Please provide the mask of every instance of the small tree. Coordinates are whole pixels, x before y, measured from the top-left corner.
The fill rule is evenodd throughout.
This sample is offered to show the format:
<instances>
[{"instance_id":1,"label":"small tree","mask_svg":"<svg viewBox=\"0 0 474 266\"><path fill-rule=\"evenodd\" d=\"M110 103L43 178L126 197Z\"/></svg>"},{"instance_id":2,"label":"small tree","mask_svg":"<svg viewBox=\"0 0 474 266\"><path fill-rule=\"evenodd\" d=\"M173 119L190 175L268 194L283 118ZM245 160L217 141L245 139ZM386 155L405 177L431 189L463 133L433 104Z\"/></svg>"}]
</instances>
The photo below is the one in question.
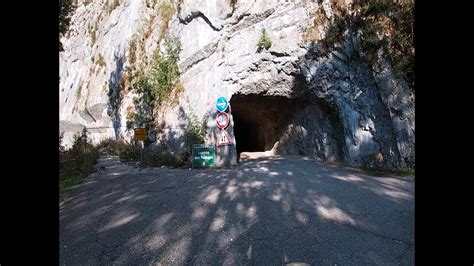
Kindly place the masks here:
<instances>
[{"instance_id":1,"label":"small tree","mask_svg":"<svg viewBox=\"0 0 474 266\"><path fill-rule=\"evenodd\" d=\"M205 114L200 121L197 119L196 115L192 113L188 118L188 122L186 136L186 148L180 152L180 159L184 164L189 163L190 158L192 151L193 144L204 144L206 138L206 134L207 124L209 118L209 114Z\"/></svg>"},{"instance_id":2,"label":"small tree","mask_svg":"<svg viewBox=\"0 0 474 266\"><path fill-rule=\"evenodd\" d=\"M191 114L188 119L187 135L186 135L189 148L189 150L192 150L192 145L195 144L202 144L205 142L207 123L209 116L208 114L204 115L202 119L199 121L195 115Z\"/></svg>"},{"instance_id":3,"label":"small tree","mask_svg":"<svg viewBox=\"0 0 474 266\"><path fill-rule=\"evenodd\" d=\"M260 49L264 48L265 49L269 49L271 47L272 43L269 37L266 32L265 28L262 28L261 35L261 36L257 45Z\"/></svg>"},{"instance_id":4,"label":"small tree","mask_svg":"<svg viewBox=\"0 0 474 266\"><path fill-rule=\"evenodd\" d=\"M71 0L60 0L59 3L59 33L60 37L64 36L69 30L70 20L71 22L71 16L76 7L73 1ZM62 43L59 40L59 51L63 51Z\"/></svg>"}]
</instances>

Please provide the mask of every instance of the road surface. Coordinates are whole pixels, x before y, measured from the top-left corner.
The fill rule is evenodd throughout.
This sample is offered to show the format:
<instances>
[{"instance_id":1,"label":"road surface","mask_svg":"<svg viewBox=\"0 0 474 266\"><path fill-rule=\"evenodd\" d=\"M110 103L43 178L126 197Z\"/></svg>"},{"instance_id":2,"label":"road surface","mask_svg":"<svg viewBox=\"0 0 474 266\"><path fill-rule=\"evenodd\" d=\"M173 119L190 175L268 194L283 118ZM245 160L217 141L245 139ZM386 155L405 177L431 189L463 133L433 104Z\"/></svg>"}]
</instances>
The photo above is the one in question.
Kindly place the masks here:
<instances>
[{"instance_id":1,"label":"road surface","mask_svg":"<svg viewBox=\"0 0 474 266\"><path fill-rule=\"evenodd\" d=\"M219 170L200 170L157 168L140 169L120 163L116 157L103 156L97 166L98 170L73 190L69 196L60 206L60 265L100 265L109 264L168 265L251 264L262 265L414 265L414 177L395 178L367 176L347 169L315 162L306 158L294 156L277 156L248 160L233 169Z\"/></svg>"}]
</instances>

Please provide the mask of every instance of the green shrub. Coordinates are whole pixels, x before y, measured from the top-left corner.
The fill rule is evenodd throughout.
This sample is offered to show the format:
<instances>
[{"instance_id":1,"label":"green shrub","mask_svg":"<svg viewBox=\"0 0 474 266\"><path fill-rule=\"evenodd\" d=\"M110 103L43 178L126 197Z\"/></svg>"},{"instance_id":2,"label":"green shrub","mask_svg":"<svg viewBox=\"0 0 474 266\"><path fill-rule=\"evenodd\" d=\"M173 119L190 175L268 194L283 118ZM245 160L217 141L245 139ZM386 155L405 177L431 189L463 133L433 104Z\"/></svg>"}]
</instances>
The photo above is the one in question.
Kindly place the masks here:
<instances>
[{"instance_id":1,"label":"green shrub","mask_svg":"<svg viewBox=\"0 0 474 266\"><path fill-rule=\"evenodd\" d=\"M123 140L119 140L116 147L117 152L121 161L136 161L140 160L140 147L131 145L131 144L126 142Z\"/></svg>"},{"instance_id":2,"label":"green shrub","mask_svg":"<svg viewBox=\"0 0 474 266\"><path fill-rule=\"evenodd\" d=\"M106 65L105 59L104 58L100 52L99 54L99 58L97 62L98 65L102 67L105 67Z\"/></svg>"},{"instance_id":3,"label":"green shrub","mask_svg":"<svg viewBox=\"0 0 474 266\"><path fill-rule=\"evenodd\" d=\"M61 132L59 136L59 150L60 154L65 151L65 147L62 145L62 141L64 136L64 132Z\"/></svg>"},{"instance_id":4,"label":"green shrub","mask_svg":"<svg viewBox=\"0 0 474 266\"><path fill-rule=\"evenodd\" d=\"M365 1L359 0L353 2L353 9L361 9L360 13L353 20L355 25L359 26L363 32L361 40L362 47L367 57L369 64L373 65L378 57L376 56L378 49L383 48L393 67L394 73L396 77L405 79L414 89L414 82L415 78L414 71L414 55L415 51L414 44L414 5L413 1L404 1L398 2L386 1ZM383 33L382 40L377 37L378 33Z\"/></svg>"},{"instance_id":5,"label":"green shrub","mask_svg":"<svg viewBox=\"0 0 474 266\"><path fill-rule=\"evenodd\" d=\"M144 154L144 162L145 166L152 167L161 166L165 165L166 166L181 167L185 165L185 164L181 158L168 150L164 149L157 149L155 150L145 149Z\"/></svg>"},{"instance_id":6,"label":"green shrub","mask_svg":"<svg viewBox=\"0 0 474 266\"><path fill-rule=\"evenodd\" d=\"M262 27L261 36L257 44L258 47L260 48L269 49L271 47L272 43L264 27L263 29Z\"/></svg>"},{"instance_id":7,"label":"green shrub","mask_svg":"<svg viewBox=\"0 0 474 266\"><path fill-rule=\"evenodd\" d=\"M129 47L129 57L128 59L131 65L133 65L136 61L137 58L136 57L137 39L137 36L135 35L130 42Z\"/></svg>"},{"instance_id":8,"label":"green shrub","mask_svg":"<svg viewBox=\"0 0 474 266\"><path fill-rule=\"evenodd\" d=\"M187 130L186 137L186 143L187 141L189 151L193 150L192 149L192 145L195 144L203 144L205 141L207 125L207 123L209 116L208 114L204 115L202 119L198 120L196 116L192 113L188 118Z\"/></svg>"},{"instance_id":9,"label":"green shrub","mask_svg":"<svg viewBox=\"0 0 474 266\"><path fill-rule=\"evenodd\" d=\"M59 1L59 37L65 36L69 31L69 28L72 14L76 8L76 5L73 0L63 0ZM59 51L63 51L62 43L59 40Z\"/></svg>"},{"instance_id":10,"label":"green shrub","mask_svg":"<svg viewBox=\"0 0 474 266\"><path fill-rule=\"evenodd\" d=\"M330 25L323 40L322 41L323 44L325 49L329 49L335 46L333 45L340 42L341 43L343 34L347 27L345 22L341 19L337 19L335 22Z\"/></svg>"},{"instance_id":11,"label":"green shrub","mask_svg":"<svg viewBox=\"0 0 474 266\"><path fill-rule=\"evenodd\" d=\"M67 150L62 146L63 133L60 134L59 139L59 151L60 159L59 163L60 167L59 180L59 188L60 196L59 200L62 201L67 193L71 188L73 186L79 183L82 179L93 171L93 167L99 156L97 149L93 146L87 137L87 131L85 127L81 134L75 134L73 137L73 144L71 148Z\"/></svg>"},{"instance_id":12,"label":"green shrub","mask_svg":"<svg viewBox=\"0 0 474 266\"><path fill-rule=\"evenodd\" d=\"M118 155L117 146L117 142L115 139L111 138L106 138L108 139L103 140L98 144L96 148L100 151L101 150L105 152L110 155Z\"/></svg>"},{"instance_id":13,"label":"green shrub","mask_svg":"<svg viewBox=\"0 0 474 266\"><path fill-rule=\"evenodd\" d=\"M178 80L179 76L179 71L177 63L179 59L179 53L181 50L181 44L178 38L172 37L165 40L166 54L162 54L158 53L155 57L155 62L152 66L149 81L151 82L152 92L153 98L157 100L159 104L163 103L169 96L174 84Z\"/></svg>"},{"instance_id":14,"label":"green shrub","mask_svg":"<svg viewBox=\"0 0 474 266\"><path fill-rule=\"evenodd\" d=\"M138 78L138 81L133 86L136 91L143 94L144 96L145 103L151 105L157 101L158 105L164 102L168 97L174 85L177 81L179 77L179 71L177 63L179 59L179 53L181 50L181 44L179 39L173 37L165 40L166 52L165 54L158 53L156 54L150 71L144 75Z\"/></svg>"},{"instance_id":15,"label":"green shrub","mask_svg":"<svg viewBox=\"0 0 474 266\"><path fill-rule=\"evenodd\" d=\"M415 175L415 167L412 168L408 167L406 168L401 168L396 170L395 173L396 174L402 176Z\"/></svg>"},{"instance_id":16,"label":"green shrub","mask_svg":"<svg viewBox=\"0 0 474 266\"><path fill-rule=\"evenodd\" d=\"M372 66L377 62L379 49L383 49L387 58L391 63L394 73L397 78L404 78L414 89L414 55L415 51L414 44L414 5L413 1L380 1L372 0L368 1L364 0L356 0L348 7L339 3L333 2L334 17L326 32L325 37L321 40L322 48L327 52L343 39L343 34L348 28L354 32L358 30L362 31L361 40L361 44L367 63ZM303 37L311 41L312 29L311 27ZM353 12L346 12L350 8ZM322 12L320 8L317 12Z\"/></svg>"},{"instance_id":17,"label":"green shrub","mask_svg":"<svg viewBox=\"0 0 474 266\"><path fill-rule=\"evenodd\" d=\"M104 147L107 146L111 148L111 153L115 152L118 154L121 161L130 162L138 162L141 160L141 156L143 156L143 167L154 167L166 165L166 166L181 167L185 167L189 165L188 160L183 153L177 154L172 152L167 149L161 147L153 149L149 147L145 147L143 150L139 145L135 146L122 140L116 141L110 140L111 144L109 141L104 142L107 144L102 144Z\"/></svg>"},{"instance_id":18,"label":"green shrub","mask_svg":"<svg viewBox=\"0 0 474 266\"><path fill-rule=\"evenodd\" d=\"M165 40L166 51L164 54L160 53L156 54L150 70L146 73L141 74L137 74L135 81L132 84L132 89L141 95L134 100L136 110L133 119L127 121L127 129L131 129L133 126L152 127L153 115L153 111L163 103L169 99L173 90L179 83L179 71L177 63L179 59L179 54L181 50L181 45L180 40L174 37L171 37Z\"/></svg>"}]
</instances>

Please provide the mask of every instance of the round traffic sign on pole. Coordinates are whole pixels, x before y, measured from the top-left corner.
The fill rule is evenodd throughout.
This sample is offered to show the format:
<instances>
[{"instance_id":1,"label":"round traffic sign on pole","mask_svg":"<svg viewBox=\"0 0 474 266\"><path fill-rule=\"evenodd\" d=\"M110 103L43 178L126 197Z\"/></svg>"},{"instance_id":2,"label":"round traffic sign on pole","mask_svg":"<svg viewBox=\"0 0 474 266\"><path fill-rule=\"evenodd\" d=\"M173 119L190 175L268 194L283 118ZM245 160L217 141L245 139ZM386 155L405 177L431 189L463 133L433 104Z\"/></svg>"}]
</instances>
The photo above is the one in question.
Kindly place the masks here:
<instances>
[{"instance_id":1,"label":"round traffic sign on pole","mask_svg":"<svg viewBox=\"0 0 474 266\"><path fill-rule=\"evenodd\" d=\"M216 121L217 127L219 127L221 129L225 129L228 125L230 121L228 114L224 112L219 112L216 116Z\"/></svg>"},{"instance_id":2,"label":"round traffic sign on pole","mask_svg":"<svg viewBox=\"0 0 474 266\"><path fill-rule=\"evenodd\" d=\"M227 109L228 105L228 102L226 98L222 96L218 98L216 102L216 107L218 111L223 112Z\"/></svg>"}]
</instances>

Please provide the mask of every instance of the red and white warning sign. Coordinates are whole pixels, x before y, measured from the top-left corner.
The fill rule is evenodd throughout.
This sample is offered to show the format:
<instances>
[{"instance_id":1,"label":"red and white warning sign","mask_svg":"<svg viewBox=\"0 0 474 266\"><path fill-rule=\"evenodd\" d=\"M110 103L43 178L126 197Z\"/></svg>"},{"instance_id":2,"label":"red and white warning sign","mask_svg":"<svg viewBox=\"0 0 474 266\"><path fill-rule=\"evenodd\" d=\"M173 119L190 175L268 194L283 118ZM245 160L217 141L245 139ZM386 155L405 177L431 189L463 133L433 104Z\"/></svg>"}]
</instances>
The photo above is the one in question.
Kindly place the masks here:
<instances>
[{"instance_id":1,"label":"red and white warning sign","mask_svg":"<svg viewBox=\"0 0 474 266\"><path fill-rule=\"evenodd\" d=\"M225 129L228 125L230 120L228 114L224 112L219 112L216 116L216 121L217 127L219 127L221 129Z\"/></svg>"},{"instance_id":2,"label":"red and white warning sign","mask_svg":"<svg viewBox=\"0 0 474 266\"><path fill-rule=\"evenodd\" d=\"M226 130L222 130L219 132L221 132L220 136L218 136L217 146L222 146L232 144L232 142L229 135L228 134Z\"/></svg>"}]
</instances>

